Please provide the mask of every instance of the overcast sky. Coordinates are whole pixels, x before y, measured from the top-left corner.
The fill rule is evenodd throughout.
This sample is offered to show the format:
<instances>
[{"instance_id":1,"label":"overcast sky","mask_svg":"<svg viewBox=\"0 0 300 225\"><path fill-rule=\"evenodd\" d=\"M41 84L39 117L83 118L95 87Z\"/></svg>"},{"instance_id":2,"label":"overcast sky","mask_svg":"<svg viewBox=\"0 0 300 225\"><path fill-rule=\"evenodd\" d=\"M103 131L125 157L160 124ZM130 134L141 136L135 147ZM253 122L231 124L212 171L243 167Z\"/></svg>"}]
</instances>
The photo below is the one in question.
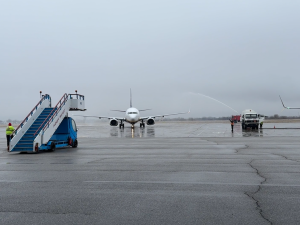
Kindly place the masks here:
<instances>
[{"instance_id":1,"label":"overcast sky","mask_svg":"<svg viewBox=\"0 0 300 225\"><path fill-rule=\"evenodd\" d=\"M192 110L188 117L221 116L229 116L248 108L267 115L299 115L299 110L283 110L278 95L281 95L287 106L300 107L300 1L253 0L240 1L160 0L93 1L59 0L44 1L2 0L0 4L0 83L0 120L13 119L23 119L39 100L39 91L50 94L55 105L64 93L74 93L75 89L86 97L86 115L123 116L123 114L108 111L114 109L126 110L129 106L129 89L133 94L133 106L139 109L150 108L149 112L142 112L143 116ZM200 93L222 102L229 107L202 95L194 93Z\"/></svg>"}]
</instances>

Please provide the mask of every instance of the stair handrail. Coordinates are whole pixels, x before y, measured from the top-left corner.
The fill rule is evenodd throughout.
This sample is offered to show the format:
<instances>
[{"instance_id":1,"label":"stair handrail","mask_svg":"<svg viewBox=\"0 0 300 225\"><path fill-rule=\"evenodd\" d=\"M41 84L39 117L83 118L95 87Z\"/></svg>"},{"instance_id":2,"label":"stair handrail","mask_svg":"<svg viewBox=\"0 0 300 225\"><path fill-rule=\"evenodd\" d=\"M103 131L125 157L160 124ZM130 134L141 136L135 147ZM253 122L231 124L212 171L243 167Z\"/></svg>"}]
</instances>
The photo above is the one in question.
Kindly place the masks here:
<instances>
[{"instance_id":1,"label":"stair handrail","mask_svg":"<svg viewBox=\"0 0 300 225\"><path fill-rule=\"evenodd\" d=\"M40 126L33 135L34 136L36 136L37 132L40 132L42 127L43 132L47 126L48 128L50 124L53 120L55 116L57 116L58 113L61 109L63 105L68 99L68 94L65 93L53 109L49 114L42 124ZM52 115L48 121L43 127L43 125L47 119L51 114L52 114ZM52 113L53 111L53 115Z\"/></svg>"},{"instance_id":2,"label":"stair handrail","mask_svg":"<svg viewBox=\"0 0 300 225\"><path fill-rule=\"evenodd\" d=\"M50 101L50 106L51 104L51 99L50 95L46 94L44 95L43 95L41 99L30 112L25 118L13 132L12 135L16 135L19 128L22 128L24 124L24 122L27 122L30 116L32 116L35 110L37 110L39 104L40 106L45 99L49 99Z\"/></svg>"}]
</instances>

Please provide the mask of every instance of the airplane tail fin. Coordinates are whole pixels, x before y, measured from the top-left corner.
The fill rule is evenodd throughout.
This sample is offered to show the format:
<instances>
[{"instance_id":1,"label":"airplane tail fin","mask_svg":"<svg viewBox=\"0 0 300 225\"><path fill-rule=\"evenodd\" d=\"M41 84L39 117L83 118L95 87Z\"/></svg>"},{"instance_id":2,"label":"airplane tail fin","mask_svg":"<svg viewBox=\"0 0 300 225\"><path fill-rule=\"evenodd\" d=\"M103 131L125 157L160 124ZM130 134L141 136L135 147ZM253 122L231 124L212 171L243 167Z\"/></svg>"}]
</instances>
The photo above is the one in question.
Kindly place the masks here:
<instances>
[{"instance_id":1,"label":"airplane tail fin","mask_svg":"<svg viewBox=\"0 0 300 225\"><path fill-rule=\"evenodd\" d=\"M130 90L130 107L132 107L132 98L131 87Z\"/></svg>"},{"instance_id":2,"label":"airplane tail fin","mask_svg":"<svg viewBox=\"0 0 300 225\"><path fill-rule=\"evenodd\" d=\"M280 97L283 107L286 109L300 109L299 107L286 107L283 102L280 95L278 96Z\"/></svg>"}]
</instances>

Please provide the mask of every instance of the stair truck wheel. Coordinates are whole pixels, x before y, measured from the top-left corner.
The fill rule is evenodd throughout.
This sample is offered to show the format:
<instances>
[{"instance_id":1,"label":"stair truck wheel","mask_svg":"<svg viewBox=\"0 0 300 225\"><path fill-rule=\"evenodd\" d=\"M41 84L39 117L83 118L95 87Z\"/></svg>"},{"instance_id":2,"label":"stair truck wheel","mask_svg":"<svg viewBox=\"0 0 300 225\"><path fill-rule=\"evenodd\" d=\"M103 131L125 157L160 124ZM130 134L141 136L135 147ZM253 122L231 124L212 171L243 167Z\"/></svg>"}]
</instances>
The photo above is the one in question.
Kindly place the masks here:
<instances>
[{"instance_id":1,"label":"stair truck wheel","mask_svg":"<svg viewBox=\"0 0 300 225\"><path fill-rule=\"evenodd\" d=\"M77 148L78 144L78 143L77 139L75 139L72 145L73 148Z\"/></svg>"},{"instance_id":2,"label":"stair truck wheel","mask_svg":"<svg viewBox=\"0 0 300 225\"><path fill-rule=\"evenodd\" d=\"M50 147L50 151L53 152L55 151L56 147L54 142L52 142Z\"/></svg>"}]
</instances>

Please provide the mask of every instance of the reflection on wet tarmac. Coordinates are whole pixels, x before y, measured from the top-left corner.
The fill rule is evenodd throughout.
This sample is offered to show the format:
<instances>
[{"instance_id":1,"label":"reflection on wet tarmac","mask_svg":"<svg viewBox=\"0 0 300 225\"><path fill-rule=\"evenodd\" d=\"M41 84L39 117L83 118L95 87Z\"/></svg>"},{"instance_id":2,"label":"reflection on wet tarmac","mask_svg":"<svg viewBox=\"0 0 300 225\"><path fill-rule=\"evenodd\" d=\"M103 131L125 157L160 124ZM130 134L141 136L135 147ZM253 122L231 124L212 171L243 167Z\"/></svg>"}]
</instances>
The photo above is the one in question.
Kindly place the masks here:
<instances>
[{"instance_id":1,"label":"reflection on wet tarmac","mask_svg":"<svg viewBox=\"0 0 300 225\"><path fill-rule=\"evenodd\" d=\"M155 129L152 125L152 127L147 127L147 137L155 137Z\"/></svg>"},{"instance_id":2,"label":"reflection on wet tarmac","mask_svg":"<svg viewBox=\"0 0 300 225\"><path fill-rule=\"evenodd\" d=\"M139 128L141 127L134 127L133 129L130 127L121 128L121 129L117 127L110 127L110 137L121 137L130 138L128 137L134 138L153 137L155 137L155 128L153 127Z\"/></svg>"},{"instance_id":3,"label":"reflection on wet tarmac","mask_svg":"<svg viewBox=\"0 0 300 225\"><path fill-rule=\"evenodd\" d=\"M227 123L221 123L215 122L211 123L195 122L162 122L158 121L154 126L146 126L145 128L141 128L137 125L132 131L130 126L128 126L123 129L115 128L111 128L107 127L107 124L102 124L98 127L99 131L102 135L100 136L107 136L107 130L111 129L110 130L110 137L132 138L165 137L229 137L238 138L243 137L247 138L251 137L278 136L300 136L300 130L294 129L273 129L274 124L264 124L264 129L253 130L251 129L247 130L243 130L240 124L235 124L233 132L231 130L231 126ZM300 127L300 123L277 123L275 127L287 127L294 128ZM82 128L80 132L84 132ZM92 129L90 126L90 128L86 127L88 129Z\"/></svg>"},{"instance_id":4,"label":"reflection on wet tarmac","mask_svg":"<svg viewBox=\"0 0 300 225\"><path fill-rule=\"evenodd\" d=\"M113 137L118 137L119 133L118 132L118 128L116 127L111 127L110 130L110 136Z\"/></svg>"},{"instance_id":5,"label":"reflection on wet tarmac","mask_svg":"<svg viewBox=\"0 0 300 225\"><path fill-rule=\"evenodd\" d=\"M263 130L253 130L249 129L251 130L243 130L242 135L243 133L243 137L252 137L250 136L255 137L262 137L263 135Z\"/></svg>"}]
</instances>

